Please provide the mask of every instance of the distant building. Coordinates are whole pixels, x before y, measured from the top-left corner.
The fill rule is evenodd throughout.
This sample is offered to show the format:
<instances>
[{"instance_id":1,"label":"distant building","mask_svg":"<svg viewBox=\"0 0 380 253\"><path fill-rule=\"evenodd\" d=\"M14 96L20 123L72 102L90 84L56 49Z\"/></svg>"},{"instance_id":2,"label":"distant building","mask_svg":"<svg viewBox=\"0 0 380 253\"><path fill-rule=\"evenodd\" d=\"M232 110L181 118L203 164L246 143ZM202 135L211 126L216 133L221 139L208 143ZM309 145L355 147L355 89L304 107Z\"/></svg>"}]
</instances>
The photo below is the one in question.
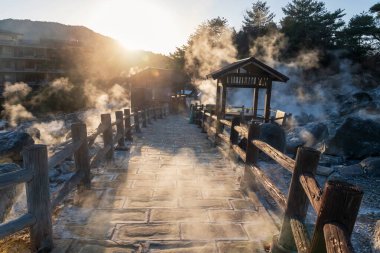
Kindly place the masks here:
<instances>
[{"instance_id":1,"label":"distant building","mask_svg":"<svg viewBox=\"0 0 380 253\"><path fill-rule=\"evenodd\" d=\"M32 86L35 85L40 85L54 79L65 75L65 70L61 55L62 55L61 51L64 45L66 45L70 42L55 41L51 40L27 41L22 39L23 35L21 34L0 30L0 85L1 85L7 82L25 82Z\"/></svg>"},{"instance_id":2,"label":"distant building","mask_svg":"<svg viewBox=\"0 0 380 253\"><path fill-rule=\"evenodd\" d=\"M170 69L154 68L150 67L130 77L129 81L131 86L130 88L131 92L131 103L133 108L138 109L142 109L150 106L157 105L169 102L172 96L178 92L184 85L186 81L185 77L176 70Z\"/></svg>"}]
</instances>

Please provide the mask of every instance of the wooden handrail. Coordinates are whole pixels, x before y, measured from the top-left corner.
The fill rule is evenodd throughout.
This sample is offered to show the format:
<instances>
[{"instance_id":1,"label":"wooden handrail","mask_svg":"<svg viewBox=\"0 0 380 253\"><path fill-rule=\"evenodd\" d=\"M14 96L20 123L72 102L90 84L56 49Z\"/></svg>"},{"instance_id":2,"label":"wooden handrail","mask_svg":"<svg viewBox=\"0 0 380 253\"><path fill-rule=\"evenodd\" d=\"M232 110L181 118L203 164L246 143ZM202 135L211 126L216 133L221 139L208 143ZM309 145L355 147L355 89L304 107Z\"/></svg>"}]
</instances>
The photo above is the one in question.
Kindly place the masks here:
<instances>
[{"instance_id":1,"label":"wooden handrail","mask_svg":"<svg viewBox=\"0 0 380 253\"><path fill-rule=\"evenodd\" d=\"M59 164L63 162L66 158L71 157L74 153L82 144L84 140L68 144L66 147L49 158L48 164L48 168L51 169L52 169Z\"/></svg>"},{"instance_id":2,"label":"wooden handrail","mask_svg":"<svg viewBox=\"0 0 380 253\"><path fill-rule=\"evenodd\" d=\"M0 189L6 188L13 185L20 183L26 182L32 179L33 177L33 171L24 169L21 169L16 171L5 173L0 175ZM17 167L16 165L13 166Z\"/></svg>"},{"instance_id":3,"label":"wooden handrail","mask_svg":"<svg viewBox=\"0 0 380 253\"><path fill-rule=\"evenodd\" d=\"M328 223L324 225L323 229L326 246L327 253L354 253L349 236L345 228L343 228L340 224L334 223Z\"/></svg>"},{"instance_id":4,"label":"wooden handrail","mask_svg":"<svg viewBox=\"0 0 380 253\"><path fill-rule=\"evenodd\" d=\"M313 207L316 213L318 213L320 209L321 201L322 191L313 175L309 173L305 173L300 176L300 182L305 192L309 199L309 200Z\"/></svg>"},{"instance_id":5,"label":"wooden handrail","mask_svg":"<svg viewBox=\"0 0 380 253\"><path fill-rule=\"evenodd\" d=\"M219 121L220 123L231 128L232 124L232 122L227 120L222 119L222 120Z\"/></svg>"},{"instance_id":6,"label":"wooden handrail","mask_svg":"<svg viewBox=\"0 0 380 253\"><path fill-rule=\"evenodd\" d=\"M292 231L296 245L297 249L299 253L309 253L310 247L311 246L310 237L308 233L307 229L304 223L301 221L297 219L292 218L290 221Z\"/></svg>"},{"instance_id":7,"label":"wooden handrail","mask_svg":"<svg viewBox=\"0 0 380 253\"><path fill-rule=\"evenodd\" d=\"M234 128L242 137L247 138L248 138L248 129L246 127L240 126L234 126Z\"/></svg>"},{"instance_id":8,"label":"wooden handrail","mask_svg":"<svg viewBox=\"0 0 380 253\"><path fill-rule=\"evenodd\" d=\"M0 238L2 238L13 234L19 231L31 226L36 223L36 219L35 219L34 215L27 213L14 220L10 221L6 223L0 224Z\"/></svg>"},{"instance_id":9,"label":"wooden handrail","mask_svg":"<svg viewBox=\"0 0 380 253\"><path fill-rule=\"evenodd\" d=\"M264 142L259 140L253 140L252 143L263 152L274 160L279 164L290 172L293 173L295 165L295 161L281 152Z\"/></svg>"}]
</instances>

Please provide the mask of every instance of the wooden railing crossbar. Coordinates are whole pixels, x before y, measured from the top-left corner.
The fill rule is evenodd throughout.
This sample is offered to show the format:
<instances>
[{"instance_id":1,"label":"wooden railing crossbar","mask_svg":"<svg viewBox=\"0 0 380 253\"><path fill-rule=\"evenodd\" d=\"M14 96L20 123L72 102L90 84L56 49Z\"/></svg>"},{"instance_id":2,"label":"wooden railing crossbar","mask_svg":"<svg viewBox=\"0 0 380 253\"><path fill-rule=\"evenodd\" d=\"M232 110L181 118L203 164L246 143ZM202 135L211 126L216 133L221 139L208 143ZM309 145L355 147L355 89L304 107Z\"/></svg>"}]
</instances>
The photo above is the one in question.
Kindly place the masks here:
<instances>
[{"instance_id":1,"label":"wooden railing crossbar","mask_svg":"<svg viewBox=\"0 0 380 253\"><path fill-rule=\"evenodd\" d=\"M279 237L274 237L271 249L272 253L292 252L296 251L305 253L334 252L348 253L353 252L350 240L352 231L360 205L361 199L363 194L361 190L351 185L340 182L328 181L322 191L316 180L315 176L318 165L320 153L312 149L302 147L298 149L296 160L292 159L268 144L260 140L260 124L254 121L248 128L240 124L240 117L234 117L231 121L224 119L219 119L214 115L204 109L203 105L194 105L190 108L195 116L194 122L198 124L204 132L215 137L216 145L221 141L229 145L232 151L242 159L246 164L243 181L241 186L243 190L258 190L258 182L275 201L284 212L284 217ZM280 191L272 181L257 165L260 150L293 175L287 197ZM311 240L304 223L309 201L317 214L314 234ZM246 151L238 145L239 139L247 139ZM223 133L223 127L231 128L229 137Z\"/></svg>"},{"instance_id":2,"label":"wooden railing crossbar","mask_svg":"<svg viewBox=\"0 0 380 253\"><path fill-rule=\"evenodd\" d=\"M140 125L147 127L147 123L151 124L151 119L163 118L167 115L166 111L167 107L154 107L131 113L130 109L115 112L116 120L111 122L111 114L102 114L100 123L94 133L88 136L87 133L86 125L82 123L74 123L71 128L72 140L66 141L62 149L48 158L46 145L33 145L26 148L23 152L23 159L24 163L23 168L13 172L5 173L0 175L0 189L6 188L21 183L26 183L27 194L28 212L16 219L8 222L0 224L0 239L15 233L21 230L29 227L31 232L31 248L33 252L51 250L53 246L52 233L52 224L51 219L52 211L77 187L91 188L91 174L90 169L95 167L99 162L105 158L112 162L113 156L113 150L121 147L126 149L124 140L132 140L132 130L141 131ZM74 155L76 170L68 181L65 182L59 191L55 194L54 198L50 199L48 171ZM99 135L103 136L104 147L100 149L94 154L92 158L89 155L89 148L92 147L96 139ZM114 135L112 126L116 126L116 132ZM134 120L133 125L130 119Z\"/></svg>"}]
</instances>

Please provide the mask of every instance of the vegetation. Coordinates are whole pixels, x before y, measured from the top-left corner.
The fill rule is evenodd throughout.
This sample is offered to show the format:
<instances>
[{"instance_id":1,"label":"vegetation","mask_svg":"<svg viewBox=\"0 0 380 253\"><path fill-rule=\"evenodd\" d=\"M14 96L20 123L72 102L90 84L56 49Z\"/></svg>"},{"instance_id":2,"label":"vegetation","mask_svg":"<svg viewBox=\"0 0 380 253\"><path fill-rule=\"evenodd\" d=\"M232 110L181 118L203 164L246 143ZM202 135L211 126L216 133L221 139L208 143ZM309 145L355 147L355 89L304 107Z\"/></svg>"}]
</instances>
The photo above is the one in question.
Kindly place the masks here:
<instances>
[{"instance_id":1,"label":"vegetation","mask_svg":"<svg viewBox=\"0 0 380 253\"><path fill-rule=\"evenodd\" d=\"M355 62L368 66L368 62L371 62L372 71L376 72L376 62L380 62L380 3L375 4L366 12L358 14L351 18L347 24L341 19L344 17L344 10L340 9L332 11L327 10L324 2L316 0L293 0L281 9L285 15L277 25L274 21L274 15L265 1L259 0L252 3L251 8L246 11L242 23L241 30L233 32L233 40L237 50L237 58L242 58L250 56L254 44L258 41L266 41L261 38L279 37L287 41L286 48L280 51L280 59L285 59L296 56L306 50L318 50L321 54L321 61L328 63L332 50L339 50L345 57L349 57ZM177 49L171 56L176 64L191 76L195 77L189 70L185 68L185 57L190 47L193 38L198 35L196 31L190 38L187 44ZM198 31L203 27L208 26L210 30L218 30L219 26L229 27L226 19L220 19L224 22L213 22L210 20L202 24L197 30ZM260 51L255 50L255 56L260 58ZM218 36L217 32L209 36Z\"/></svg>"}]
</instances>

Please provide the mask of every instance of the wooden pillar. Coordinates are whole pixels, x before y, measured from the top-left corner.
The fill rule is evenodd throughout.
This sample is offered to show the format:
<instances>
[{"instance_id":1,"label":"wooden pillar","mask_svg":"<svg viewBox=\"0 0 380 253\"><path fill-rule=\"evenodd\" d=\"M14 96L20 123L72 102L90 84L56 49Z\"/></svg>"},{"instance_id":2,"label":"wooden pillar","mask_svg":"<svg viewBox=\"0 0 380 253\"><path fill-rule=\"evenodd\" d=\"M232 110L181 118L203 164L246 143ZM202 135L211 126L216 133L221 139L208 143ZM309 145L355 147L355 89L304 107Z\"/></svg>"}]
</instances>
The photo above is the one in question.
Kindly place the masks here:
<instances>
[{"instance_id":1,"label":"wooden pillar","mask_svg":"<svg viewBox=\"0 0 380 253\"><path fill-rule=\"evenodd\" d=\"M337 223L346 230L339 233L342 235L337 235L334 242L334 238L328 238L333 241L331 244L337 244L342 237L344 237L343 232L347 233L348 238L350 239L353 229L359 209L363 194L363 191L359 188L346 182L332 181L328 181L325 185L321 199L321 206L319 212L317 212L318 216L315 227L314 234L311 245L310 253L322 253L326 252L326 245L323 231L327 223Z\"/></svg>"},{"instance_id":2,"label":"wooden pillar","mask_svg":"<svg viewBox=\"0 0 380 253\"><path fill-rule=\"evenodd\" d=\"M257 86L256 88L254 88L253 104L253 118L257 118L258 107L259 91L260 90Z\"/></svg>"},{"instance_id":3,"label":"wooden pillar","mask_svg":"<svg viewBox=\"0 0 380 253\"><path fill-rule=\"evenodd\" d=\"M297 152L296 161L288 194L287 204L279 237L278 238L274 238L271 250L272 253L297 251L290 222L291 219L296 219L303 223L306 217L309 200L300 182L300 176L306 172L314 176L318 165L320 155L320 151L305 147L300 147Z\"/></svg>"},{"instance_id":4,"label":"wooden pillar","mask_svg":"<svg viewBox=\"0 0 380 253\"><path fill-rule=\"evenodd\" d=\"M227 89L228 88L224 85L222 89L221 106L221 108L220 119L224 119L225 118L226 104Z\"/></svg>"},{"instance_id":5,"label":"wooden pillar","mask_svg":"<svg viewBox=\"0 0 380 253\"><path fill-rule=\"evenodd\" d=\"M258 160L259 153L259 149L251 142L254 140L255 140L259 139L260 135L260 123L256 122L253 122L249 127L248 134L246 152L246 164L256 164Z\"/></svg>"},{"instance_id":6,"label":"wooden pillar","mask_svg":"<svg viewBox=\"0 0 380 253\"><path fill-rule=\"evenodd\" d=\"M235 126L239 126L240 124L240 119L239 117L235 117L232 119L232 123L230 133L230 143L231 145L238 144L239 133L234 129Z\"/></svg>"},{"instance_id":7,"label":"wooden pillar","mask_svg":"<svg viewBox=\"0 0 380 253\"><path fill-rule=\"evenodd\" d=\"M103 131L103 135L104 149L109 148L108 152L106 154L105 159L109 161L113 159L113 138L112 134L111 115L109 114L101 114L101 124L107 128Z\"/></svg>"},{"instance_id":8,"label":"wooden pillar","mask_svg":"<svg viewBox=\"0 0 380 253\"><path fill-rule=\"evenodd\" d=\"M152 124L151 119L151 109L149 106L147 110L146 109L147 117L147 122L148 124Z\"/></svg>"},{"instance_id":9,"label":"wooden pillar","mask_svg":"<svg viewBox=\"0 0 380 253\"><path fill-rule=\"evenodd\" d=\"M155 122L157 119L156 107L154 107L152 108L153 112L153 118Z\"/></svg>"},{"instance_id":10,"label":"wooden pillar","mask_svg":"<svg viewBox=\"0 0 380 253\"><path fill-rule=\"evenodd\" d=\"M147 116L146 109L145 109L143 110L142 111L142 127L145 128L147 127Z\"/></svg>"},{"instance_id":11,"label":"wooden pillar","mask_svg":"<svg viewBox=\"0 0 380 253\"><path fill-rule=\"evenodd\" d=\"M218 79L217 83L216 98L216 114L219 120L220 117L221 109L221 92L222 86L219 81Z\"/></svg>"},{"instance_id":12,"label":"wooden pillar","mask_svg":"<svg viewBox=\"0 0 380 253\"><path fill-rule=\"evenodd\" d=\"M80 147L74 153L74 158L75 162L76 170L83 174L83 177L81 182L82 186L88 189L92 188L91 187L91 180L90 163L88 146L87 137L87 133L86 124L82 123L75 123L71 125L71 130L73 142L74 143L81 141L82 143Z\"/></svg>"},{"instance_id":13,"label":"wooden pillar","mask_svg":"<svg viewBox=\"0 0 380 253\"><path fill-rule=\"evenodd\" d=\"M23 152L23 166L25 169L33 171L33 179L26 183L27 205L28 213L34 216L36 221L34 225L30 227L31 248L32 252L48 252L53 248L52 227L51 209L49 185L48 166L48 158L46 145L32 145L25 148Z\"/></svg>"},{"instance_id":14,"label":"wooden pillar","mask_svg":"<svg viewBox=\"0 0 380 253\"><path fill-rule=\"evenodd\" d=\"M122 136L124 137L125 133L125 130L123 122L123 112L121 111L116 111L115 114L116 122L117 132L117 136ZM122 138L120 138L116 141L118 142L117 148L124 148L125 146L124 138Z\"/></svg>"},{"instance_id":15,"label":"wooden pillar","mask_svg":"<svg viewBox=\"0 0 380 253\"><path fill-rule=\"evenodd\" d=\"M130 109L124 109L125 125L125 136L126 140L131 141L133 140L131 130L132 130L131 127L131 114L130 116L131 112Z\"/></svg>"},{"instance_id":16,"label":"wooden pillar","mask_svg":"<svg viewBox=\"0 0 380 253\"><path fill-rule=\"evenodd\" d=\"M141 132L140 125L140 119L139 112L137 109L134 113L134 124L136 133L140 133Z\"/></svg>"},{"instance_id":17,"label":"wooden pillar","mask_svg":"<svg viewBox=\"0 0 380 253\"><path fill-rule=\"evenodd\" d=\"M157 107L158 113L158 117L159 119L163 119L163 115L162 112L161 107Z\"/></svg>"},{"instance_id":18,"label":"wooden pillar","mask_svg":"<svg viewBox=\"0 0 380 253\"><path fill-rule=\"evenodd\" d=\"M267 80L267 85L265 99L265 109L264 114L265 122L269 122L270 118L270 109L271 98L272 86L272 82L271 80Z\"/></svg>"}]
</instances>

